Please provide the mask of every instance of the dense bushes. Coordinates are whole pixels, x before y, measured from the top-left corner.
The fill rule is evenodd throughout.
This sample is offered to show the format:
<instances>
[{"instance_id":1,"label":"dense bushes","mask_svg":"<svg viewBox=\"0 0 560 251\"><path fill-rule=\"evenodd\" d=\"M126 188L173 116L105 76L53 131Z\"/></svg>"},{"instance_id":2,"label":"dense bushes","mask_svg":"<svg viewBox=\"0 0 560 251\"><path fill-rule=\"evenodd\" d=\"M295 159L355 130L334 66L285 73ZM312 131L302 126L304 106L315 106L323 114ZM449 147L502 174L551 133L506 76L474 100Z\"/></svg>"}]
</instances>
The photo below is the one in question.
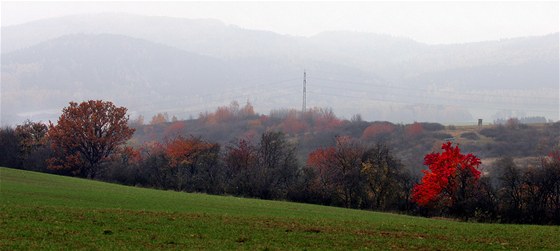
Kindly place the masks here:
<instances>
[{"instance_id":1,"label":"dense bushes","mask_svg":"<svg viewBox=\"0 0 560 251\"><path fill-rule=\"evenodd\" d=\"M478 140L480 137L474 132L467 132L463 133L459 136L462 138L473 140Z\"/></svg>"},{"instance_id":2,"label":"dense bushes","mask_svg":"<svg viewBox=\"0 0 560 251\"><path fill-rule=\"evenodd\" d=\"M205 114L196 120L167 122L166 116L156 116L152 125L142 126L138 121L134 126L142 136L133 138L127 147L122 147L102 163L97 179L131 185L183 191L285 200L365 209L397 211L426 215L439 215L490 221L523 223L560 224L560 161L557 154L545 158L537 165L519 167L512 159L504 158L487 167L475 186L469 188L469 196L464 196L452 207L445 209L419 207L410 201L412 188L419 181L424 155L435 150L449 136L442 125L429 123L395 124L388 122L366 122L359 120L347 121L336 118L331 110L312 110L300 117L293 110L277 111L268 116L255 114L249 104L242 108L233 104L229 107L220 108L219 113ZM557 145L560 138L560 123L545 125L539 128L512 124L482 129L478 134L495 139L481 144L461 144L462 151L473 152L480 157L497 156L541 156ZM28 121L15 129L7 128L0 129L0 165L70 175L75 175L67 170L49 170L45 161L53 156L45 125ZM460 138L477 139L478 133L462 133ZM205 130L205 134L187 137L181 135ZM286 129L289 134L276 131Z\"/></svg>"},{"instance_id":3,"label":"dense bushes","mask_svg":"<svg viewBox=\"0 0 560 251\"><path fill-rule=\"evenodd\" d=\"M5 166L17 168L21 167L21 162L18 157L19 157L19 146L17 137L14 129L9 127L0 129L0 165Z\"/></svg>"},{"instance_id":4,"label":"dense bushes","mask_svg":"<svg viewBox=\"0 0 560 251\"><path fill-rule=\"evenodd\" d=\"M336 138L336 147L315 150L310 156L307 165L302 165L297 157L295 145L289 142L284 134L279 132L265 132L258 140L240 139L229 144L223 149L217 144L204 141L199 138L185 138L179 137L162 144L154 143L146 144L140 151L124 151L108 165L101 179L127 184L183 191L219 194L229 194L238 196L286 200L356 208L383 210L405 210L412 207L410 200L410 188L415 182L386 145L380 144L368 146L358 141L343 137Z\"/></svg>"},{"instance_id":5,"label":"dense bushes","mask_svg":"<svg viewBox=\"0 0 560 251\"><path fill-rule=\"evenodd\" d=\"M500 221L504 222L519 223L554 224L560 224L560 155L556 152L547 157L542 159L540 165L533 167L520 167L514 163L512 159L507 157L501 159L496 162L494 172L489 176L493 183L495 191L495 197L493 202Z\"/></svg>"},{"instance_id":6,"label":"dense bushes","mask_svg":"<svg viewBox=\"0 0 560 251\"><path fill-rule=\"evenodd\" d=\"M47 126L41 123L26 121L23 125L18 125L15 130L9 127L0 129L0 166L5 166L17 168L26 168L32 170L48 172L46 160L51 156L51 151L45 136L47 130Z\"/></svg>"},{"instance_id":7,"label":"dense bushes","mask_svg":"<svg viewBox=\"0 0 560 251\"><path fill-rule=\"evenodd\" d=\"M335 147L317 149L309 155L308 165L316 174L315 178L310 181L324 204L330 204L340 206L356 208L367 208L377 210L395 210L408 208L408 200L410 191L409 186L413 179L405 170L399 160L395 158L390 150L386 145L380 144L368 146L347 137L337 137Z\"/></svg>"}]
</instances>

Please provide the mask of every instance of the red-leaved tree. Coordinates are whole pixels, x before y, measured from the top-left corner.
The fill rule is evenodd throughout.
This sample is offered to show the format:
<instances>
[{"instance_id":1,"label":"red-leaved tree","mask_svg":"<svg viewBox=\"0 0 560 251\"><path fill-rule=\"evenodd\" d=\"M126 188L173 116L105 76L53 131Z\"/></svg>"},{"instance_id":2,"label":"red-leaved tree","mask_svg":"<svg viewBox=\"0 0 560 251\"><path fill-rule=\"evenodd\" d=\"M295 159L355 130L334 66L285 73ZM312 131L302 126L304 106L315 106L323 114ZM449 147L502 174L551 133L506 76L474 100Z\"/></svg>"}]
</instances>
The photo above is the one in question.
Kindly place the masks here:
<instances>
[{"instance_id":1,"label":"red-leaved tree","mask_svg":"<svg viewBox=\"0 0 560 251\"><path fill-rule=\"evenodd\" d=\"M412 195L412 200L420 206L427 207L438 207L447 208L453 210L462 210L461 205L472 197L475 186L480 177L481 173L477 168L481 163L480 159L470 153L466 155L462 154L458 146L453 147L451 142L447 142L442 145L443 153L430 153L425 156L424 164L428 166L429 170L424 170L424 175L420 183L413 188Z\"/></svg>"},{"instance_id":2,"label":"red-leaved tree","mask_svg":"<svg viewBox=\"0 0 560 251\"><path fill-rule=\"evenodd\" d=\"M54 153L54 157L48 160L49 168L57 170L66 170L70 171L76 175L93 178L97 175L100 170L102 163L108 160L127 140L131 138L135 130L128 127L128 116L126 115L127 109L124 107L117 107L112 103L99 100L90 100L79 104L74 102L70 102L69 106L63 109L62 114L59 118L56 125L51 123L49 124L48 135Z\"/></svg>"}]
</instances>

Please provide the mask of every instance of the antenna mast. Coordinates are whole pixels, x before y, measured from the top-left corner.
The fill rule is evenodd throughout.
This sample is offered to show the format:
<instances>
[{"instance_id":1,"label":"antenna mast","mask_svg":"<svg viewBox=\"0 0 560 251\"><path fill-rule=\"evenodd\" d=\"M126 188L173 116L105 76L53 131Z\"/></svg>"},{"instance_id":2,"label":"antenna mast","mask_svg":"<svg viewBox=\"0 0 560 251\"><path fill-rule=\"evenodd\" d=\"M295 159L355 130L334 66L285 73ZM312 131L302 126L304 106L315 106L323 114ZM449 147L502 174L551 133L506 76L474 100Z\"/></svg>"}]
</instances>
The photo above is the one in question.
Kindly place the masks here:
<instances>
[{"instance_id":1,"label":"antenna mast","mask_svg":"<svg viewBox=\"0 0 560 251\"><path fill-rule=\"evenodd\" d=\"M306 112L306 72L304 69L303 80L303 97L302 110L302 114Z\"/></svg>"}]
</instances>

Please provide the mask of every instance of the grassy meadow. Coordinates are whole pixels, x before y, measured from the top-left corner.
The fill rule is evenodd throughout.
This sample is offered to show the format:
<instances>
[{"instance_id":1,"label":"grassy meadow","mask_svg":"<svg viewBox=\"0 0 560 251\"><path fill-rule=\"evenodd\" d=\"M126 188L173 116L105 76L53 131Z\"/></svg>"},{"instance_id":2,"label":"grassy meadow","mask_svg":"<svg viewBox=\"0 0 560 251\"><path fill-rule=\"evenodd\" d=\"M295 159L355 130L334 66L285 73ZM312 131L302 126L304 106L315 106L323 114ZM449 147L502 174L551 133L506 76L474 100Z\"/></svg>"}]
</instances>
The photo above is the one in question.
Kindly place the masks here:
<instances>
[{"instance_id":1,"label":"grassy meadow","mask_svg":"<svg viewBox=\"0 0 560 251\"><path fill-rule=\"evenodd\" d=\"M401 215L294 203L186 193L131 187L94 181L5 168L0 168L0 250L29 249L127 249L131 250L154 249L352 249L442 250L517 249L523 250L538 249L560 250L560 226L549 226L486 224L470 223L414 217Z\"/></svg>"}]
</instances>

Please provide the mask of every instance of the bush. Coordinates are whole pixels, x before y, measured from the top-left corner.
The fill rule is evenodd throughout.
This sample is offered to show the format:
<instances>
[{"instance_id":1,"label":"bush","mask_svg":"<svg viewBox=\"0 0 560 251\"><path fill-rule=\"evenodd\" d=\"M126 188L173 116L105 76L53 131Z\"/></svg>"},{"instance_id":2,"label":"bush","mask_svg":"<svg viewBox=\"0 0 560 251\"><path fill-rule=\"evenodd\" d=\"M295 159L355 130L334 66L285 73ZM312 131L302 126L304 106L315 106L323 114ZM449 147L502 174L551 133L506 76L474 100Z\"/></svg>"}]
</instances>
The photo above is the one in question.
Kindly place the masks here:
<instances>
[{"instance_id":1,"label":"bush","mask_svg":"<svg viewBox=\"0 0 560 251\"><path fill-rule=\"evenodd\" d=\"M438 123L428 123L425 122L421 123L423 129L427 131L439 131L444 129L446 128L442 125Z\"/></svg>"},{"instance_id":2,"label":"bush","mask_svg":"<svg viewBox=\"0 0 560 251\"><path fill-rule=\"evenodd\" d=\"M466 132L464 133L463 133L459 136L462 138L473 140L478 140L479 138L479 136L474 132Z\"/></svg>"},{"instance_id":3,"label":"bush","mask_svg":"<svg viewBox=\"0 0 560 251\"><path fill-rule=\"evenodd\" d=\"M480 131L480 134L487 137L494 138L502 134L505 129L502 125L499 126L495 128L485 128Z\"/></svg>"},{"instance_id":4,"label":"bush","mask_svg":"<svg viewBox=\"0 0 560 251\"><path fill-rule=\"evenodd\" d=\"M434 138L440 140L444 140L453 138L454 137L450 134L444 133L435 133L431 136Z\"/></svg>"}]
</instances>

